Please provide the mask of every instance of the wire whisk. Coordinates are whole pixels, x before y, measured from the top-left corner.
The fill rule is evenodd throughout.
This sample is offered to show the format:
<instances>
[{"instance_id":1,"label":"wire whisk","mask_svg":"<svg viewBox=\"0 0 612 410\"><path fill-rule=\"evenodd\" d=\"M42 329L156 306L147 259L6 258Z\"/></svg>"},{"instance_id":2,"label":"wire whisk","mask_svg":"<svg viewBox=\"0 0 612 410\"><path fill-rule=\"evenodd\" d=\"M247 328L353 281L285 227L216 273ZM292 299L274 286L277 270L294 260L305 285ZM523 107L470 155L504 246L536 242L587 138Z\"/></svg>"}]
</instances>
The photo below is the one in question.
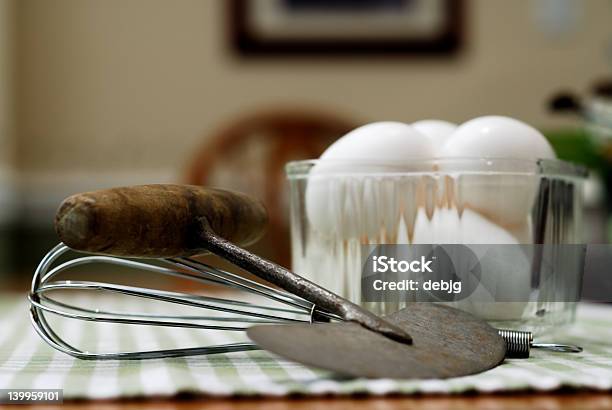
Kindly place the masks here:
<instances>
[{"instance_id":1,"label":"wire whisk","mask_svg":"<svg viewBox=\"0 0 612 410\"><path fill-rule=\"evenodd\" d=\"M39 336L55 349L81 359L140 359L224 353L260 349L253 343L238 343L192 348L183 348L148 351L108 353L95 353L83 351L64 341L51 327L45 317L47 313L78 320L126 324L179 327L208 330L243 331L252 324L288 323L339 320L338 316L319 309L312 303L295 295L211 266L191 258L160 259L162 266L122 258L98 255L82 255L59 264L54 263L62 256L71 251L65 244L59 244L44 257L35 272L29 296L31 307L31 320ZM102 282L71 280L53 280L57 275L78 266L102 263L157 273L207 284L221 285L260 296L276 302L275 306L216 297L189 294ZM125 313L85 308L58 300L51 296L51 292L61 290L103 291L146 299L151 299L219 312L225 315L169 315Z\"/></svg>"}]
</instances>

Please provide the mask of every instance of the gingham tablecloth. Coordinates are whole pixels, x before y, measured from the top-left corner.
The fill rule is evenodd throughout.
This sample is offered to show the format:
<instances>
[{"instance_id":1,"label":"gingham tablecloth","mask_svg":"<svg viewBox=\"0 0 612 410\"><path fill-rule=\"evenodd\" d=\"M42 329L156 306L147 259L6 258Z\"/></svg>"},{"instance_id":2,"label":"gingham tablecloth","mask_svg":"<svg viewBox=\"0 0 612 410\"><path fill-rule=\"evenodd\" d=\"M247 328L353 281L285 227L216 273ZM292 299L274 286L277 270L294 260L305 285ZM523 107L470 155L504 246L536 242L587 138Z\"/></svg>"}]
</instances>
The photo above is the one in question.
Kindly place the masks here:
<instances>
[{"instance_id":1,"label":"gingham tablecloth","mask_svg":"<svg viewBox=\"0 0 612 410\"><path fill-rule=\"evenodd\" d=\"M341 379L330 373L313 369L282 359L263 351L257 351L182 358L135 361L82 361L55 351L42 342L31 328L24 296L2 294L0 298L0 388L64 388L64 398L114 398L144 396L171 396L180 393L211 395L272 395L303 394L308 395L365 393L375 395L389 394L488 392L528 390L549 391L566 387L581 389L612 390L612 306L580 304L576 324L556 336L557 341L584 346L584 352L579 354L565 354L533 350L531 359L513 359L492 370L477 375L446 380L389 380ZM73 339L96 338L102 347L139 348L154 348L170 340L217 344L228 338L235 341L235 332L226 337L226 332L199 332L197 338L192 330L165 328L144 331L141 327L127 329L119 340L115 334L89 328L83 322L71 320L60 330Z\"/></svg>"}]
</instances>

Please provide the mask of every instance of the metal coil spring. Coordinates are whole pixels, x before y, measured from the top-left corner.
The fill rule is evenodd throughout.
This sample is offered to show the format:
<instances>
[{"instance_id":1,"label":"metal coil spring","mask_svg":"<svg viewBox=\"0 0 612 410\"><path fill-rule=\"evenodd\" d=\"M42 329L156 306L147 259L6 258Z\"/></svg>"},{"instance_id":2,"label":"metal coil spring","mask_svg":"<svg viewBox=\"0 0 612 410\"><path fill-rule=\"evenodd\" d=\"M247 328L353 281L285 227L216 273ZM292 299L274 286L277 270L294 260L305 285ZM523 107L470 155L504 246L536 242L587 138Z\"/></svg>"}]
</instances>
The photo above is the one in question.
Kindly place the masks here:
<instances>
[{"instance_id":1,"label":"metal coil spring","mask_svg":"<svg viewBox=\"0 0 612 410\"><path fill-rule=\"evenodd\" d=\"M577 353L582 352L582 348L576 345L572 345L553 343L534 343L532 333L528 331L513 330L505 329L498 329L498 334L506 341L506 358L529 358L531 348L538 348L556 352L569 353Z\"/></svg>"},{"instance_id":2,"label":"metal coil spring","mask_svg":"<svg viewBox=\"0 0 612 410\"><path fill-rule=\"evenodd\" d=\"M511 358L529 358L531 346L533 342L533 337L531 332L525 331L502 329L498 329L499 335L505 340L507 349L506 352L506 357Z\"/></svg>"}]
</instances>

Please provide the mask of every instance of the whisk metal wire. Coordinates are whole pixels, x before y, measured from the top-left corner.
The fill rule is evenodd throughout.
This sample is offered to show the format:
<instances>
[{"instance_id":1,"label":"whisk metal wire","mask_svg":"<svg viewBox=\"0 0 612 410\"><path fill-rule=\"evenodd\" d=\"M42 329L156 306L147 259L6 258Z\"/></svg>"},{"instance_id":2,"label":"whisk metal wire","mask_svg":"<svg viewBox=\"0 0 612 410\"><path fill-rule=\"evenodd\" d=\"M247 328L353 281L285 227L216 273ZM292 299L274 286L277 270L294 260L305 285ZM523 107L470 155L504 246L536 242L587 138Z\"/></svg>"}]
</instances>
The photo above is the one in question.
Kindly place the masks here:
<instances>
[{"instance_id":1,"label":"whisk metal wire","mask_svg":"<svg viewBox=\"0 0 612 410\"><path fill-rule=\"evenodd\" d=\"M59 244L42 259L35 272L29 296L31 322L41 338L55 349L81 359L142 359L223 353L260 349L254 344L245 342L193 348L182 348L132 352L100 353L83 351L69 344L52 329L45 315L47 313L77 320L114 323L188 328L209 330L244 331L248 327L236 325L221 325L217 322L231 323L260 324L322 321L340 318L319 309L312 303L294 295L208 265L190 258L160 259L167 267L121 258L97 255L80 256L53 267L57 259L71 250L65 244ZM56 275L77 266L102 263L153 272L158 274L178 277L202 283L221 285L262 296L287 307L273 306L210 296L193 295L154 289L99 282L69 280L65 281L51 281ZM49 296L49 292L58 290L89 290L104 291L141 298L150 299L225 313L236 316L169 315L131 313L124 313L85 308L62 302Z\"/></svg>"}]
</instances>

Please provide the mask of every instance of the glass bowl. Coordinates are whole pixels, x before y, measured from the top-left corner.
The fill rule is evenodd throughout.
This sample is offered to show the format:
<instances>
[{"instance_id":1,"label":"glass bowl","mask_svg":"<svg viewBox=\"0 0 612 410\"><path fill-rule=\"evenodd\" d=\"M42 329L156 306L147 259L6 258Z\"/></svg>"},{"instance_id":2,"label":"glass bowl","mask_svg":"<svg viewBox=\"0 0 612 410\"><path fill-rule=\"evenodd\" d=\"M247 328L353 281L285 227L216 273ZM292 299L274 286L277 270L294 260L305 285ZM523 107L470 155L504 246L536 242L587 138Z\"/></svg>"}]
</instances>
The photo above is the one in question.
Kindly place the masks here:
<instances>
[{"instance_id":1,"label":"glass bowl","mask_svg":"<svg viewBox=\"0 0 612 410\"><path fill-rule=\"evenodd\" d=\"M438 302L447 303L486 319L494 326L532 331L537 334L545 334L573 320L582 280L584 256L581 234L582 206L582 184L587 172L584 168L558 160L523 160L499 158L474 158L440 159L432 158L400 161L352 160L311 160L291 162L285 168L290 186L292 267L295 272L379 314L389 314L412 302ZM445 249L444 255L451 255L453 270L445 277L438 272L427 279L463 279L465 293L446 298L435 292L389 289L379 289L373 294L370 264L373 255L398 256L409 254L413 256L417 245L429 247L423 255L435 255L432 249ZM477 276L471 264L465 277L458 273L457 266L473 259L477 267ZM422 285L429 276L410 270L406 279L419 279Z\"/></svg>"}]
</instances>

